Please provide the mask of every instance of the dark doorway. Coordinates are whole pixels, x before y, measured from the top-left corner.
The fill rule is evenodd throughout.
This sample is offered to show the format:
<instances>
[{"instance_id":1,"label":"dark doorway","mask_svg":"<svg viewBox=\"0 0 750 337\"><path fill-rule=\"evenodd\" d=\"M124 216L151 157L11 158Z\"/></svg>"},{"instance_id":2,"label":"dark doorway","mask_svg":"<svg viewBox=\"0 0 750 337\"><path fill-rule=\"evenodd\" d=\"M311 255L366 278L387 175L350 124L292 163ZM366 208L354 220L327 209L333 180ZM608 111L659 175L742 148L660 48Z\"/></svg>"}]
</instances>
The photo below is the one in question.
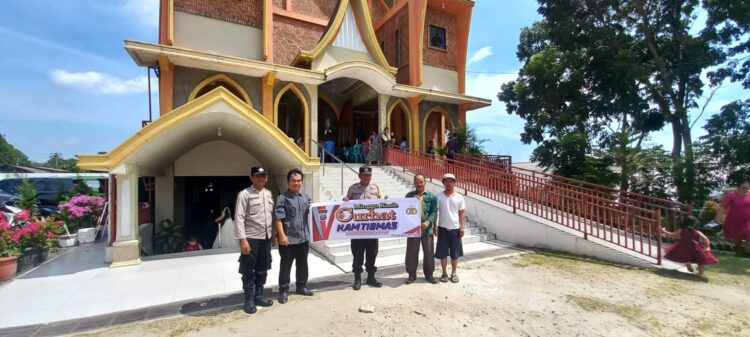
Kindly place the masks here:
<instances>
[{"instance_id":1,"label":"dark doorway","mask_svg":"<svg viewBox=\"0 0 750 337\"><path fill-rule=\"evenodd\" d=\"M184 188L185 232L185 240L194 237L206 249L210 249L213 245L218 229L214 221L225 207L229 208L234 217L236 197L239 192L250 185L249 177L241 176L231 177L175 177L175 184L183 184Z\"/></svg>"}]
</instances>

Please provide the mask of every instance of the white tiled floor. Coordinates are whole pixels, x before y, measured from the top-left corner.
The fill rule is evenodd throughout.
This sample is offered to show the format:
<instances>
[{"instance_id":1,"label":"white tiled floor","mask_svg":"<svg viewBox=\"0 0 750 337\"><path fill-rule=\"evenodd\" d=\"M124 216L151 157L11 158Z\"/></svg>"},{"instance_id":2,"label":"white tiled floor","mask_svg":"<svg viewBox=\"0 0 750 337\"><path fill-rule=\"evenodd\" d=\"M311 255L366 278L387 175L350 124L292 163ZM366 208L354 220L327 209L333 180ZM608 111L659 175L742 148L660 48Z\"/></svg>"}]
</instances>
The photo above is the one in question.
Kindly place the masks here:
<instances>
[{"instance_id":1,"label":"white tiled floor","mask_svg":"<svg viewBox=\"0 0 750 337\"><path fill-rule=\"evenodd\" d=\"M110 268L104 264L104 246L86 246L77 248L0 288L0 328L67 320L159 305L186 300L232 293L241 290L240 276L237 271L237 253L189 256L146 261L137 266L117 268ZM338 267L330 263L314 251L310 251L308 260L311 280L322 277L342 274L352 268L350 263ZM464 246L466 254L505 247L502 243L488 242L478 242ZM273 250L273 265L268 276L266 288L276 288L278 284L279 257L277 250ZM392 265L403 264L404 255L397 255L378 258L377 265L381 267ZM293 285L295 276L292 270L291 279Z\"/></svg>"},{"instance_id":2,"label":"white tiled floor","mask_svg":"<svg viewBox=\"0 0 750 337\"><path fill-rule=\"evenodd\" d=\"M240 276L237 272L237 253L206 255L147 261L137 266L118 268L110 268L104 265L104 248L94 250L92 246L80 247L0 288L0 302L2 306L0 317L0 328L65 320L153 306L185 300L231 293L241 290ZM312 251L308 260L311 279L344 273ZM269 272L267 287L276 287L278 283L279 254L273 250L273 267ZM91 261L91 254L98 254L94 259L102 259L98 262L87 264L81 260Z\"/></svg>"}]
</instances>

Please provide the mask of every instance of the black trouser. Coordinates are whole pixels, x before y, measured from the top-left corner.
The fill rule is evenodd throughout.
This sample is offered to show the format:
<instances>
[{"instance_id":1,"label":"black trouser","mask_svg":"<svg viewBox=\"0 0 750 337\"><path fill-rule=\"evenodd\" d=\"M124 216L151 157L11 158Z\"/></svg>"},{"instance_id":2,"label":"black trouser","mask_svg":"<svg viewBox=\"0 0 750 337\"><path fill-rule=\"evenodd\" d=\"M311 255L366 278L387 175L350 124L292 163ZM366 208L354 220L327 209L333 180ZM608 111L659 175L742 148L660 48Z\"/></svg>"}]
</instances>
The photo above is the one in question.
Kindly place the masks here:
<instances>
[{"instance_id":1,"label":"black trouser","mask_svg":"<svg viewBox=\"0 0 750 337\"><path fill-rule=\"evenodd\" d=\"M416 274L418 264L419 248L421 244L423 253L423 270L425 278L429 280L433 278L434 267L435 263L434 258L434 244L433 235L432 235L415 238L407 238L407 243L405 261L405 266L406 270L409 275Z\"/></svg>"},{"instance_id":2,"label":"black trouser","mask_svg":"<svg viewBox=\"0 0 750 337\"><path fill-rule=\"evenodd\" d=\"M267 278L267 270L271 268L271 239L247 239L251 250L249 255L240 255L239 260L239 273L242 274L243 291L252 293L256 287L262 288L266 282Z\"/></svg>"},{"instance_id":3,"label":"black trouser","mask_svg":"<svg viewBox=\"0 0 750 337\"><path fill-rule=\"evenodd\" d=\"M284 246L279 245L278 250L281 258L279 276L279 287L280 291L288 291L290 283L290 275L292 263L296 261L296 288L299 289L306 287L308 279L308 263L307 263L309 248L309 242Z\"/></svg>"},{"instance_id":4,"label":"black trouser","mask_svg":"<svg viewBox=\"0 0 750 337\"><path fill-rule=\"evenodd\" d=\"M366 271L369 273L375 273L377 269L375 262L378 252L378 239L352 239L350 244L353 257L353 262L352 266L354 274L361 274L363 271L362 266L366 256Z\"/></svg>"}]
</instances>

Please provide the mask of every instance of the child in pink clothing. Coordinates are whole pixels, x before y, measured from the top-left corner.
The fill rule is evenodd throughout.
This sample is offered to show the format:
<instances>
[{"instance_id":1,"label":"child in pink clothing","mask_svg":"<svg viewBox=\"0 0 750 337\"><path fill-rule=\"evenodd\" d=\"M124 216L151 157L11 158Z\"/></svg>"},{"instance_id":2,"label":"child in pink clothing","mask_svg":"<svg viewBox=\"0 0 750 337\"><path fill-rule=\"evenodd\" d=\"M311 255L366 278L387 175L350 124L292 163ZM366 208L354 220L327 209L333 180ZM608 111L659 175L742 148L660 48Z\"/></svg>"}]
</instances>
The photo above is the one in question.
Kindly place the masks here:
<instances>
[{"instance_id":1,"label":"child in pink clothing","mask_svg":"<svg viewBox=\"0 0 750 337\"><path fill-rule=\"evenodd\" d=\"M715 258L711 252L709 239L702 233L694 228L697 221L694 217L690 216L685 218L681 223L679 229L673 232L667 231L661 227L662 232L666 237L679 238L679 241L667 248L664 258L672 261L685 263L688 271L693 272L692 263L698 264L698 276L703 276L705 265L718 263L720 261Z\"/></svg>"}]
</instances>

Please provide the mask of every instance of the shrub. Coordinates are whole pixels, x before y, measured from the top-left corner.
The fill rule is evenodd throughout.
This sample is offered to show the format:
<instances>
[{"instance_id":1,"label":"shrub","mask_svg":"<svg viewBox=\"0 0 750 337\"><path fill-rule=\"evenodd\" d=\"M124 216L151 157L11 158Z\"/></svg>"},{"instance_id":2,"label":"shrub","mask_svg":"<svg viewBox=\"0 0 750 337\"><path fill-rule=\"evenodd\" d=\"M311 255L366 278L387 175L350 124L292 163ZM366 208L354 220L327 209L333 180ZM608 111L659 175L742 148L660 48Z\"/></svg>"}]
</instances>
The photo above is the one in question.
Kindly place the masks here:
<instances>
[{"instance_id":1,"label":"shrub","mask_svg":"<svg viewBox=\"0 0 750 337\"><path fill-rule=\"evenodd\" d=\"M37 200L37 191L35 186L28 179L24 178L17 188L18 193L20 197L18 207L22 209L28 209L34 214L36 210Z\"/></svg>"},{"instance_id":2,"label":"shrub","mask_svg":"<svg viewBox=\"0 0 750 337\"><path fill-rule=\"evenodd\" d=\"M14 230L12 225L6 221L4 216L2 212L0 212L0 257L18 256L20 252L18 241L17 239L14 239Z\"/></svg>"},{"instance_id":3,"label":"shrub","mask_svg":"<svg viewBox=\"0 0 750 337\"><path fill-rule=\"evenodd\" d=\"M104 198L98 196L76 195L66 202L61 203L58 207L60 215L67 225L69 230L73 232L80 228L85 228L94 227L96 219L101 216L104 208L105 200Z\"/></svg>"}]
</instances>

